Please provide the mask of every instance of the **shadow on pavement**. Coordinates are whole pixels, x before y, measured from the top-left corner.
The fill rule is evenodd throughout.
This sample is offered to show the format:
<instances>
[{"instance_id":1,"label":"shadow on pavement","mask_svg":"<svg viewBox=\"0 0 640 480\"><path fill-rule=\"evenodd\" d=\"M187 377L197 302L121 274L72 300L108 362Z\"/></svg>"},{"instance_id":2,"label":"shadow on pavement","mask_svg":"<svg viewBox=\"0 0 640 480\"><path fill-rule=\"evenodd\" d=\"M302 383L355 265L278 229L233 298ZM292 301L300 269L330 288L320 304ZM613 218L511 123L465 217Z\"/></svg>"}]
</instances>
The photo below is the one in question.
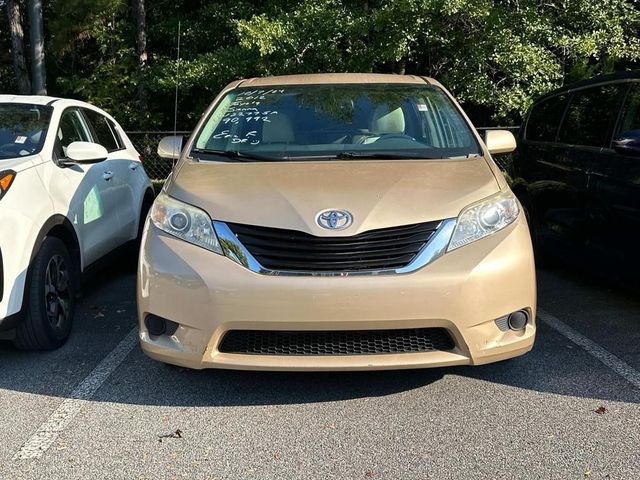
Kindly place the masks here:
<instances>
[{"instance_id":1,"label":"shadow on pavement","mask_svg":"<svg viewBox=\"0 0 640 480\"><path fill-rule=\"evenodd\" d=\"M195 371L164 365L149 359L136 347L96 394L92 400L142 405L182 406L283 405L338 401L368 397L378 397L422 389L424 394L443 400L443 390L436 385L444 376L456 376L486 383L487 390L499 385L539 392L618 402L640 403L640 392L594 358L541 322L536 345L531 353L508 361L484 366L372 372L310 373L249 372L216 370ZM135 325L135 272L116 266L104 271L79 304L74 332L70 341L58 351L37 353L19 352L6 342L0 343L0 356L4 365L0 372L0 389L65 398L119 342ZM613 291L606 294L629 309L640 315L640 302L622 293ZM640 338L640 321L625 336ZM561 277L558 284L579 283L580 279ZM555 292L561 299L565 293ZM550 272L557 277L559 272ZM592 288L588 285L578 288Z\"/></svg>"}]
</instances>

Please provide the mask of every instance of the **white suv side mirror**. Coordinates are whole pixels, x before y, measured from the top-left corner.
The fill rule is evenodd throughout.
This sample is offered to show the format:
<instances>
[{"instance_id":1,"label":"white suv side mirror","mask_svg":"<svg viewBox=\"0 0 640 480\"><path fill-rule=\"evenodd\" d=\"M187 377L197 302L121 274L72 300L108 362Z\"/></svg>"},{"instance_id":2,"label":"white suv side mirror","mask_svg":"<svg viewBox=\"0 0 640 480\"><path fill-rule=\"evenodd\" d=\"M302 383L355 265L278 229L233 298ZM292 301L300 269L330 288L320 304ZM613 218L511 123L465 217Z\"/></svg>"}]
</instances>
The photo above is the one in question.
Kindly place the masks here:
<instances>
[{"instance_id":1,"label":"white suv side mirror","mask_svg":"<svg viewBox=\"0 0 640 480\"><path fill-rule=\"evenodd\" d=\"M182 150L183 138L182 136L167 136L162 138L158 145L157 152L158 156L165 159L178 160L180 156Z\"/></svg>"},{"instance_id":2,"label":"white suv side mirror","mask_svg":"<svg viewBox=\"0 0 640 480\"><path fill-rule=\"evenodd\" d=\"M77 141L71 143L67 148L66 155L69 161L76 163L98 163L108 158L108 152L105 147L99 144L89 142Z\"/></svg>"},{"instance_id":3,"label":"white suv side mirror","mask_svg":"<svg viewBox=\"0 0 640 480\"><path fill-rule=\"evenodd\" d=\"M516 149L516 140L513 134L507 130L486 130L485 143L490 154L510 153Z\"/></svg>"}]
</instances>

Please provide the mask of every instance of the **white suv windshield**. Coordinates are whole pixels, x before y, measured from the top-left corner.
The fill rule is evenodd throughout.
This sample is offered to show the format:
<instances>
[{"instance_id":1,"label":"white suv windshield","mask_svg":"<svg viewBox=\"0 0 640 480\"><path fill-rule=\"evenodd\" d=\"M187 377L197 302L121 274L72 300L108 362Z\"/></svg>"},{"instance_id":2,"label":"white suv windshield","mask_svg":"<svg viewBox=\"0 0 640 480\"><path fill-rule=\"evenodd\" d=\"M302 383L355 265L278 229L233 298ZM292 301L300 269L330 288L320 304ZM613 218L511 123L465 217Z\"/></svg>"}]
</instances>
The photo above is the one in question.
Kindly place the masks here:
<instances>
[{"instance_id":1,"label":"white suv windshield","mask_svg":"<svg viewBox=\"0 0 640 480\"><path fill-rule=\"evenodd\" d=\"M47 106L19 103L0 103L0 160L25 156L39 153L43 145L53 109Z\"/></svg>"},{"instance_id":2,"label":"white suv windshield","mask_svg":"<svg viewBox=\"0 0 640 480\"><path fill-rule=\"evenodd\" d=\"M458 110L441 89L430 85L359 84L355 85L298 85L254 89L240 87L228 93L214 109L197 135L191 155L197 158L208 159L208 155L224 155L234 160L268 160L378 158L447 158L480 154L481 150L469 127Z\"/></svg>"}]
</instances>

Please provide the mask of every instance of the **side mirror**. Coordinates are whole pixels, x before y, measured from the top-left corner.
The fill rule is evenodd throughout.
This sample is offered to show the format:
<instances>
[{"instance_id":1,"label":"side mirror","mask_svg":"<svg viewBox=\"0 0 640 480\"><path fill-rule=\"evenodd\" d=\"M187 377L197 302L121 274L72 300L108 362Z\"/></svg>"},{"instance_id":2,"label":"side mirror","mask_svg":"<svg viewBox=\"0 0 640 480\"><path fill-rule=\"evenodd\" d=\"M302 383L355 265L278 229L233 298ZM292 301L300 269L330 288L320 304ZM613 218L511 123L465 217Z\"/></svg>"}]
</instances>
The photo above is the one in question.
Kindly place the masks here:
<instances>
[{"instance_id":1,"label":"side mirror","mask_svg":"<svg viewBox=\"0 0 640 480\"><path fill-rule=\"evenodd\" d=\"M158 156L165 159L177 160L180 156L182 150L183 138L182 136L166 136L161 139L158 146L157 151Z\"/></svg>"},{"instance_id":2,"label":"side mirror","mask_svg":"<svg viewBox=\"0 0 640 480\"><path fill-rule=\"evenodd\" d=\"M485 143L490 154L511 153L516 149L516 140L513 134L507 130L487 130L485 136Z\"/></svg>"},{"instance_id":3,"label":"side mirror","mask_svg":"<svg viewBox=\"0 0 640 480\"><path fill-rule=\"evenodd\" d=\"M640 156L640 130L633 130L621 133L620 135L613 140L613 147L616 152L623 155L634 156Z\"/></svg>"},{"instance_id":4,"label":"side mirror","mask_svg":"<svg viewBox=\"0 0 640 480\"><path fill-rule=\"evenodd\" d=\"M105 147L99 144L89 142L77 141L71 143L67 148L66 154L69 161L73 163L97 163L107 159L108 155L108 152Z\"/></svg>"}]
</instances>

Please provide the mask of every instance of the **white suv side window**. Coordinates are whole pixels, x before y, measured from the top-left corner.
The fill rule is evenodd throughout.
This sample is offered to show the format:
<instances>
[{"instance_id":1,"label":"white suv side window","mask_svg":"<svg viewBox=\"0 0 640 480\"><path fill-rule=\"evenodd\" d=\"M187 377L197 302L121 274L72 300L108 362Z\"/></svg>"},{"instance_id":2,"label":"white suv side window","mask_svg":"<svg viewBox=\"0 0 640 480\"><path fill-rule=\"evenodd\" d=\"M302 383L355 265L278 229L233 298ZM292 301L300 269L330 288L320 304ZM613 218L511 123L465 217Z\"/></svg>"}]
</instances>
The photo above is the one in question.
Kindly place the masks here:
<instances>
[{"instance_id":1,"label":"white suv side window","mask_svg":"<svg viewBox=\"0 0 640 480\"><path fill-rule=\"evenodd\" d=\"M68 147L72 142L79 141L90 142L91 140L89 133L79 111L76 109L69 109L64 112L61 118L57 134L55 152L58 158L62 159L67 158L66 152Z\"/></svg>"}]
</instances>

